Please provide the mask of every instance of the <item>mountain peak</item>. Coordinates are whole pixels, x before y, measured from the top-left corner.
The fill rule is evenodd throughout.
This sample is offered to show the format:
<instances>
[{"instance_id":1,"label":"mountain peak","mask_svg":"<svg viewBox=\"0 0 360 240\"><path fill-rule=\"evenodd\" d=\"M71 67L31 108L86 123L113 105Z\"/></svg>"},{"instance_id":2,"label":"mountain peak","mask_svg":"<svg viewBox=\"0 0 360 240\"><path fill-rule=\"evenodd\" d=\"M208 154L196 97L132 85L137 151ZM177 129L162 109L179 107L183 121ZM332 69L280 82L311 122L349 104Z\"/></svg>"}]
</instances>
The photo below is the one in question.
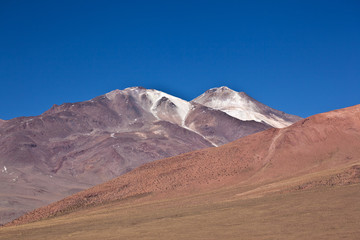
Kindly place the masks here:
<instances>
[{"instance_id":1,"label":"mountain peak","mask_svg":"<svg viewBox=\"0 0 360 240\"><path fill-rule=\"evenodd\" d=\"M228 91L229 90L233 91L233 90L226 86L223 86L214 88L213 89L224 91Z\"/></svg>"},{"instance_id":2,"label":"mountain peak","mask_svg":"<svg viewBox=\"0 0 360 240\"><path fill-rule=\"evenodd\" d=\"M122 90L116 89L105 94L106 97L110 100L114 100L117 95L120 94L129 93L131 94L135 92L135 93L142 92L156 92L160 93L160 91L153 89L147 89L143 87L139 86L134 86L136 87L129 87Z\"/></svg>"},{"instance_id":3,"label":"mountain peak","mask_svg":"<svg viewBox=\"0 0 360 240\"><path fill-rule=\"evenodd\" d=\"M274 127L281 128L290 125L294 122L300 120L301 118L278 111L267 106L257 101L249 96L244 92L238 92L233 90L226 86L222 86L207 90L206 92L190 102L184 100L155 89L148 89L141 87L130 87L123 90L116 89L104 95L113 102L118 94L123 94L128 95L141 102L141 105L150 111L158 120L160 115L164 117L166 113L172 115L178 115L180 120L175 122L183 126L192 103L200 104L210 108L222 111L233 117L243 121L251 121L262 122ZM162 109L163 110L157 109L160 105L160 101L164 96L169 100L169 104L171 103L179 109L175 113L170 113ZM175 109L174 108L165 108L168 109Z\"/></svg>"},{"instance_id":4,"label":"mountain peak","mask_svg":"<svg viewBox=\"0 0 360 240\"><path fill-rule=\"evenodd\" d=\"M231 92L235 93L237 92L233 90L226 86L222 86L220 87L212 88L206 91L205 93L209 93L220 92Z\"/></svg>"},{"instance_id":5,"label":"mountain peak","mask_svg":"<svg viewBox=\"0 0 360 240\"><path fill-rule=\"evenodd\" d=\"M222 101L229 99L236 99L237 102L240 99L238 98L243 99L240 101L249 101L250 99L250 97L244 92L238 92L234 90L233 90L226 86L223 86L221 87L212 88L208 90L203 94L197 98L193 100L194 102L200 99L201 98L207 98L208 100L213 99L218 99ZM252 97L251 100L253 100Z\"/></svg>"},{"instance_id":6,"label":"mountain peak","mask_svg":"<svg viewBox=\"0 0 360 240\"><path fill-rule=\"evenodd\" d=\"M226 113L231 116L244 121L248 121L253 120L259 122L263 122L269 125L274 127L279 128L285 127L290 125L294 122L300 120L301 118L292 115L286 114L280 111L271 108L257 101L249 96L244 92L237 92L225 86L217 88L213 88L191 101L217 110L222 111Z\"/></svg>"},{"instance_id":7,"label":"mountain peak","mask_svg":"<svg viewBox=\"0 0 360 240\"><path fill-rule=\"evenodd\" d=\"M135 86L133 87L129 87L123 90L147 90L147 89L141 86Z\"/></svg>"}]
</instances>

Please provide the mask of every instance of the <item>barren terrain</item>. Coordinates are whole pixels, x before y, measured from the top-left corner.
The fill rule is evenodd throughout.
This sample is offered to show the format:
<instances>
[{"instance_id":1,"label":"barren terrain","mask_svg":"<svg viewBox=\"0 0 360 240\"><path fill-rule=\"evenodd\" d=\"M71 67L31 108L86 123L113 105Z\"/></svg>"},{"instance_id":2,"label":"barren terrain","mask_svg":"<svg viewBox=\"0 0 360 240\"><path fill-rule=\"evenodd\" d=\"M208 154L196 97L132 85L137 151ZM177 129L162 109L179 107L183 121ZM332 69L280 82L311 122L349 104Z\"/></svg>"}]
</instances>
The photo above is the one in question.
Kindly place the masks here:
<instances>
[{"instance_id":1,"label":"barren terrain","mask_svg":"<svg viewBox=\"0 0 360 240\"><path fill-rule=\"evenodd\" d=\"M239 193L249 190L243 187L234 187L201 194L196 194L184 197L159 200L151 200L144 202L137 202L135 198L126 202L117 201L101 206L85 209L58 217L33 223L0 229L0 239L9 240L68 239L77 240L100 239L215 239L311 239L357 239L360 234L359 226L360 218L360 205L358 201L360 197L360 184L333 186L325 186L306 190L281 193L274 193L259 197L237 197Z\"/></svg>"},{"instance_id":2,"label":"barren terrain","mask_svg":"<svg viewBox=\"0 0 360 240\"><path fill-rule=\"evenodd\" d=\"M2 184L0 191L0 225L10 221L33 209L61 199L74 193L119 176L145 163L195 150L224 144L244 136L270 128L270 125L256 118L243 120L229 115L223 111L210 108L197 103L189 102L157 90L134 87L123 90L116 90L84 102L56 105L41 115L32 117L22 117L0 122L0 180ZM288 125L302 118L277 111L252 99L236 99L250 105L246 110L268 119L271 123L278 121ZM211 90L219 93L215 96L221 102L228 91L236 96L240 94L227 88ZM273 112L278 114L276 120L271 117ZM266 111L270 111L266 118Z\"/></svg>"},{"instance_id":3,"label":"barren terrain","mask_svg":"<svg viewBox=\"0 0 360 240\"><path fill-rule=\"evenodd\" d=\"M16 225L36 221L77 211L93 206L99 206L116 201L133 201L144 202L211 192L234 187L246 188L246 191L240 191L235 195L240 198L257 197L276 192L290 192L298 190L322 187L341 186L358 183L360 174L360 149L358 148L360 140L360 105L313 116L283 129L272 129L248 136L220 147L200 150L146 164L124 175L105 183L73 195L50 205L36 210L19 218L8 225Z\"/></svg>"}]
</instances>

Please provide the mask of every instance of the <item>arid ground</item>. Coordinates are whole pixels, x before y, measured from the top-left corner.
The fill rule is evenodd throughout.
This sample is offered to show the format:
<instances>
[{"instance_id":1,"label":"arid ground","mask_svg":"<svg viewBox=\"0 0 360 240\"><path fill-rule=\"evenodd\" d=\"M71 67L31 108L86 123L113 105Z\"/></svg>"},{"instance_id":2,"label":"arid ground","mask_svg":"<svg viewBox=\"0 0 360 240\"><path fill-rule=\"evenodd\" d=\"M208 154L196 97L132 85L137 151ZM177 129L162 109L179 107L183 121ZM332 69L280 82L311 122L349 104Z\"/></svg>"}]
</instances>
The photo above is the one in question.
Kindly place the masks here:
<instances>
[{"instance_id":1,"label":"arid ground","mask_svg":"<svg viewBox=\"0 0 360 240\"><path fill-rule=\"evenodd\" d=\"M136 203L135 199L126 203L116 202L93 208L86 209L55 218L28 224L0 229L0 239L36 240L41 239L357 239L360 234L359 226L360 222L360 184L339 186L321 186L307 190L297 191L276 192L256 197L238 195L239 193L250 190L243 187L227 189L179 198L174 198L166 200L158 200Z\"/></svg>"}]
</instances>

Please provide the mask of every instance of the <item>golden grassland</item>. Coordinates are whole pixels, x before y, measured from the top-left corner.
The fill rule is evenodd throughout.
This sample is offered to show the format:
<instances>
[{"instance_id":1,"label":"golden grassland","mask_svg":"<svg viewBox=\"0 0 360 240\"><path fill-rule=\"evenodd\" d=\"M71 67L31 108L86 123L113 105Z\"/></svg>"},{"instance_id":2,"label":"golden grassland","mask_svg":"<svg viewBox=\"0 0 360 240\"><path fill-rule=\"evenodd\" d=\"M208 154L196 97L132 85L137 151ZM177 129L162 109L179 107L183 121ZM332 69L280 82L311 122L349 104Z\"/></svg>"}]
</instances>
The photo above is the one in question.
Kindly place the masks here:
<instances>
[{"instance_id":1,"label":"golden grassland","mask_svg":"<svg viewBox=\"0 0 360 240\"><path fill-rule=\"evenodd\" d=\"M250 190L243 187L233 187L206 193L163 200L154 199L143 203L114 202L106 205L85 209L58 217L29 224L12 227L7 227L0 229L0 239L36 240L41 239L196 239L320 239L359 239L360 233L360 183L342 186L322 186L307 190L270 193L263 196L240 198L238 193Z\"/></svg>"}]
</instances>

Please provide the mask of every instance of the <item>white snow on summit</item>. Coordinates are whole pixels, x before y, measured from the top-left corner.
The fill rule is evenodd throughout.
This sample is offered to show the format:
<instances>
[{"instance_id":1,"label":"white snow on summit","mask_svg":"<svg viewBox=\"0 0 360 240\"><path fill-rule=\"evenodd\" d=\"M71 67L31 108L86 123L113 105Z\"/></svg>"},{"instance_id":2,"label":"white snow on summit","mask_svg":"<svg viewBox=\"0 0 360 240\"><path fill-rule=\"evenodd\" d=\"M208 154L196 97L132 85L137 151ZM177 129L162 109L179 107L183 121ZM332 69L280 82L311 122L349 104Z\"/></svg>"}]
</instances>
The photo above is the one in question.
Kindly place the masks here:
<instances>
[{"instance_id":1,"label":"white snow on summit","mask_svg":"<svg viewBox=\"0 0 360 240\"><path fill-rule=\"evenodd\" d=\"M262 122L277 128L282 128L290 125L297 120L297 116L289 115L269 107L253 99L243 92L237 92L226 87L213 88L207 91L195 99L189 102L155 89L147 89L140 87L132 87L122 90L115 90L104 95L110 100L114 100L118 94L126 94L130 95L145 109L151 113L156 119L168 121L175 123L185 128L185 121L188 115L195 103L203 105L210 108L222 111L233 117L243 121L251 121Z\"/></svg>"},{"instance_id":2,"label":"white snow on summit","mask_svg":"<svg viewBox=\"0 0 360 240\"><path fill-rule=\"evenodd\" d=\"M128 91L134 95L137 96L141 95L138 93L142 93L145 94L152 104L149 110L150 110L155 117L159 119L157 107L160 100L164 97L166 98L173 103L176 107L176 109L177 113L181 120L181 126L186 126L184 125L187 115L191 108L191 103L188 102L179 98L157 90L153 89L147 89L136 87L130 87L132 88L127 88L123 91Z\"/></svg>"},{"instance_id":3,"label":"white snow on summit","mask_svg":"<svg viewBox=\"0 0 360 240\"><path fill-rule=\"evenodd\" d=\"M219 88L214 88L209 90L197 98L192 101L206 106L212 108L223 111L229 115L238 119L245 121L253 120L259 122L264 122L274 127L278 128L282 128L290 125L294 122L288 121L271 112L276 110L269 107L254 100L248 96L243 92L237 92L226 87L221 87ZM268 113L264 113L264 109L270 112Z\"/></svg>"}]
</instances>

